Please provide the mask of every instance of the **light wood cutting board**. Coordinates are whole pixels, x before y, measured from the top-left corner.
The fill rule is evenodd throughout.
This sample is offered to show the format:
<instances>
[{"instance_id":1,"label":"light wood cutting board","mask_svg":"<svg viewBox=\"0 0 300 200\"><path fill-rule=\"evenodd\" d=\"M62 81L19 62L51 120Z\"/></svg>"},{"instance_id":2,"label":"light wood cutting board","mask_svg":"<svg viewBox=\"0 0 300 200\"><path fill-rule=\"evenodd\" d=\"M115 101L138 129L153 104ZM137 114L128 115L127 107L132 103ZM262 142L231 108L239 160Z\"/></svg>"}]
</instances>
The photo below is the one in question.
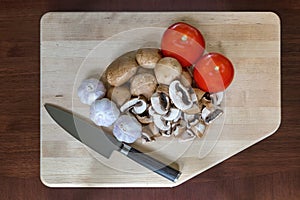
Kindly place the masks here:
<instances>
[{"instance_id":1,"label":"light wood cutting board","mask_svg":"<svg viewBox=\"0 0 300 200\"><path fill-rule=\"evenodd\" d=\"M174 187L184 182L243 150L274 133L280 125L280 20L276 14L269 12L182 12L117 13L113 12L95 13L54 13L46 13L41 20L41 179L44 184L51 187ZM191 24L200 29L206 40L208 52L220 52L228 57L234 65L236 72L232 85L227 89L224 103L225 115L220 120L215 129L211 128L203 138L197 139L192 142L183 143L170 139L165 139L154 144L135 145L163 161L176 161L182 174L177 182L173 183L140 166L117 152L108 160L97 154L74 139L69 135L52 120L43 107L43 103L53 103L87 116L89 107L80 104L73 93L81 80L95 74L100 75L110 61L119 55L134 48L158 44L160 31L177 21L184 21ZM150 34L153 29L153 34L143 35L145 27Z\"/></svg>"}]
</instances>

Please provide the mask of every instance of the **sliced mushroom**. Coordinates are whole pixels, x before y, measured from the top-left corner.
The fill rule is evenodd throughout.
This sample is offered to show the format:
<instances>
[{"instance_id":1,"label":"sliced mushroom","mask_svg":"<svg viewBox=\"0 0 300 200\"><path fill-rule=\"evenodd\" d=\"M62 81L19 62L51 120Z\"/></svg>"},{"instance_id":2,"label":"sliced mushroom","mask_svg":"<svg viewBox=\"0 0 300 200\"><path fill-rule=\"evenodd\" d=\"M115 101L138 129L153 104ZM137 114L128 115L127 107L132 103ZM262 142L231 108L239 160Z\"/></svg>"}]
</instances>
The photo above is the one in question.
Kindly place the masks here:
<instances>
[{"instance_id":1,"label":"sliced mushroom","mask_svg":"<svg viewBox=\"0 0 300 200\"><path fill-rule=\"evenodd\" d=\"M135 98L128 101L120 107L120 111L123 112L127 111L132 110L133 113L136 114L141 114L146 111L147 107L147 103L142 99L139 97L137 98Z\"/></svg>"},{"instance_id":2,"label":"sliced mushroom","mask_svg":"<svg viewBox=\"0 0 300 200\"><path fill-rule=\"evenodd\" d=\"M178 119L179 116L181 116L181 111L178 109L174 108L170 108L170 110L163 116L162 116L164 120L168 121L172 121Z\"/></svg>"},{"instance_id":3,"label":"sliced mushroom","mask_svg":"<svg viewBox=\"0 0 300 200\"><path fill-rule=\"evenodd\" d=\"M182 68L180 64L175 58L169 57L165 57L161 59L160 59L158 63L156 65L154 69L155 75L158 83L160 84L164 84L168 85L174 80L180 78L182 70Z\"/></svg>"},{"instance_id":4,"label":"sliced mushroom","mask_svg":"<svg viewBox=\"0 0 300 200\"><path fill-rule=\"evenodd\" d=\"M193 102L191 99L191 97L187 89L177 80L176 80L172 82L169 87L169 94L172 101L177 108L184 111L192 107L193 106Z\"/></svg>"},{"instance_id":5,"label":"sliced mushroom","mask_svg":"<svg viewBox=\"0 0 300 200\"><path fill-rule=\"evenodd\" d=\"M155 122L151 122L148 126L149 130L151 130L151 131L154 136L159 136L157 135L161 136L160 135L158 127L153 123Z\"/></svg>"},{"instance_id":6,"label":"sliced mushroom","mask_svg":"<svg viewBox=\"0 0 300 200\"><path fill-rule=\"evenodd\" d=\"M148 99L150 98L156 89L157 85L157 82L155 76L151 74L147 73L136 74L131 80L130 89L130 91L133 96L137 96L142 95L146 97Z\"/></svg>"},{"instance_id":7,"label":"sliced mushroom","mask_svg":"<svg viewBox=\"0 0 300 200\"><path fill-rule=\"evenodd\" d=\"M187 128L190 128L195 125L199 122L199 115L195 114L189 115L191 114L184 113L183 118L186 122L187 124Z\"/></svg>"},{"instance_id":8,"label":"sliced mushroom","mask_svg":"<svg viewBox=\"0 0 300 200\"><path fill-rule=\"evenodd\" d=\"M135 59L135 57L136 51L131 51L121 56L112 62L107 68L106 72L105 72L108 83L113 86L120 86L127 82L137 71L138 67L138 65Z\"/></svg>"},{"instance_id":9,"label":"sliced mushroom","mask_svg":"<svg viewBox=\"0 0 300 200\"><path fill-rule=\"evenodd\" d=\"M184 142L193 140L196 136L195 135L192 131L188 129L189 130L187 130L183 133L181 134L179 138L179 142Z\"/></svg>"},{"instance_id":10,"label":"sliced mushroom","mask_svg":"<svg viewBox=\"0 0 300 200\"><path fill-rule=\"evenodd\" d=\"M200 102L202 98L203 98L206 93L207 92L200 90L202 89L197 88L193 88L194 91L197 97L198 102Z\"/></svg>"},{"instance_id":11,"label":"sliced mushroom","mask_svg":"<svg viewBox=\"0 0 300 200\"><path fill-rule=\"evenodd\" d=\"M162 57L162 56L159 49L151 48L142 48L144 49L139 49L136 54L136 59L139 65L145 68L149 68L151 69L155 68L156 64Z\"/></svg>"},{"instance_id":12,"label":"sliced mushroom","mask_svg":"<svg viewBox=\"0 0 300 200\"><path fill-rule=\"evenodd\" d=\"M144 113L136 115L136 117L140 123L144 124L148 124L152 122L153 122L153 120L152 116L150 116L147 110L144 112Z\"/></svg>"},{"instance_id":13,"label":"sliced mushroom","mask_svg":"<svg viewBox=\"0 0 300 200\"><path fill-rule=\"evenodd\" d=\"M156 90L157 93L163 93L168 96L169 96L169 86L167 86L169 85L159 84Z\"/></svg>"},{"instance_id":14,"label":"sliced mushroom","mask_svg":"<svg viewBox=\"0 0 300 200\"><path fill-rule=\"evenodd\" d=\"M199 104L194 102L191 108L190 108L186 110L184 110L185 113L190 114L196 114L201 112L201 110L199 106Z\"/></svg>"},{"instance_id":15,"label":"sliced mushroom","mask_svg":"<svg viewBox=\"0 0 300 200\"><path fill-rule=\"evenodd\" d=\"M157 93L157 92L153 94L151 98L150 97L152 107L156 113L163 115L167 113L169 109L170 105L170 101L168 96L163 93Z\"/></svg>"},{"instance_id":16,"label":"sliced mushroom","mask_svg":"<svg viewBox=\"0 0 300 200\"><path fill-rule=\"evenodd\" d=\"M171 123L164 120L163 120L161 116L157 114L156 113L153 117L154 124L161 130L164 131L170 130L171 128Z\"/></svg>"},{"instance_id":17,"label":"sliced mushroom","mask_svg":"<svg viewBox=\"0 0 300 200\"><path fill-rule=\"evenodd\" d=\"M209 109L205 107L206 108L203 108L201 116L202 118L205 123L206 124L210 124L223 114L223 110L219 108L214 108L213 110L209 110Z\"/></svg>"},{"instance_id":18,"label":"sliced mushroom","mask_svg":"<svg viewBox=\"0 0 300 200\"><path fill-rule=\"evenodd\" d=\"M141 139L142 137L142 143L151 142L155 141L155 137L154 139L153 134L151 131L148 126L143 126L142 129L142 134Z\"/></svg>"},{"instance_id":19,"label":"sliced mushroom","mask_svg":"<svg viewBox=\"0 0 300 200\"><path fill-rule=\"evenodd\" d=\"M172 130L170 129L168 130L164 130L166 131L161 130L160 132L162 136L169 137L172 135Z\"/></svg>"},{"instance_id":20,"label":"sliced mushroom","mask_svg":"<svg viewBox=\"0 0 300 200\"><path fill-rule=\"evenodd\" d=\"M122 105L130 99L131 95L128 87L124 86L119 86L121 87L112 87L108 90L107 95L107 97L113 101L118 105L116 106L120 106Z\"/></svg>"},{"instance_id":21,"label":"sliced mushroom","mask_svg":"<svg viewBox=\"0 0 300 200\"><path fill-rule=\"evenodd\" d=\"M186 127L187 123L183 120L181 120L177 123L172 124L172 134L176 137L180 136L182 134L186 131Z\"/></svg>"},{"instance_id":22,"label":"sliced mushroom","mask_svg":"<svg viewBox=\"0 0 300 200\"><path fill-rule=\"evenodd\" d=\"M221 104L222 101L224 96L224 92L217 92L219 93L214 93L210 95L210 97L212 101L213 104L217 106Z\"/></svg>"},{"instance_id":23,"label":"sliced mushroom","mask_svg":"<svg viewBox=\"0 0 300 200\"><path fill-rule=\"evenodd\" d=\"M200 122L198 123L194 126L191 127L191 129L196 136L201 137L203 136L206 129L206 125L204 123Z\"/></svg>"}]
</instances>

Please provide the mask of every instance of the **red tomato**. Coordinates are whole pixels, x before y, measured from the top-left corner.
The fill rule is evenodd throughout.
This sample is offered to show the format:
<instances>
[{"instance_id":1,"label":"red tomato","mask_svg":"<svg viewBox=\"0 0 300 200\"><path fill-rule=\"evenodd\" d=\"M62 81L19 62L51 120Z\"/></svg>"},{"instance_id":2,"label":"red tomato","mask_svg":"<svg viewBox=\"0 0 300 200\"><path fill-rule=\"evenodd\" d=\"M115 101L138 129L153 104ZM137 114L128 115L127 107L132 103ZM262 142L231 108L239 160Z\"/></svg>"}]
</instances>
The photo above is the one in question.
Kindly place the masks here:
<instances>
[{"instance_id":1,"label":"red tomato","mask_svg":"<svg viewBox=\"0 0 300 200\"><path fill-rule=\"evenodd\" d=\"M195 81L199 88L207 92L212 92L210 93L224 91L230 84L232 82L234 75L234 69L232 64L229 59L228 59L224 56L218 53L208 53L199 59L196 64L193 72Z\"/></svg>"},{"instance_id":2,"label":"red tomato","mask_svg":"<svg viewBox=\"0 0 300 200\"><path fill-rule=\"evenodd\" d=\"M161 43L161 47L163 55L167 57L172 57L177 59L183 67L188 67L193 65L200 57L203 53L205 48L205 43L204 39L202 35L198 29L188 24L181 22L179 22L172 25L164 32Z\"/></svg>"}]
</instances>

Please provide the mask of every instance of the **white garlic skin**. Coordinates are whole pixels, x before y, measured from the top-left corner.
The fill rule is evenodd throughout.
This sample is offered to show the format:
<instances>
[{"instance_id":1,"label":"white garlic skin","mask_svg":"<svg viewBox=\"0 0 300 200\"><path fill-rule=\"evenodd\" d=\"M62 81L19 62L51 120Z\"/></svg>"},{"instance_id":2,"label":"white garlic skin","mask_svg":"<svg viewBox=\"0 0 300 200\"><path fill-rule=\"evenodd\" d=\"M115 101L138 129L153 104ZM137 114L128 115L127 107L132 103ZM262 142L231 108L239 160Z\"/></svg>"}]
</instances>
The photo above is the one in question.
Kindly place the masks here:
<instances>
[{"instance_id":1,"label":"white garlic skin","mask_svg":"<svg viewBox=\"0 0 300 200\"><path fill-rule=\"evenodd\" d=\"M120 112L115 103L106 98L102 98L104 99L94 101L91 106L90 109L90 118L96 125L101 126L108 127L112 125L118 118L120 116Z\"/></svg>"},{"instance_id":2,"label":"white garlic skin","mask_svg":"<svg viewBox=\"0 0 300 200\"><path fill-rule=\"evenodd\" d=\"M79 97L81 102L85 104L91 105L96 99L100 99L104 97L106 93L106 89L103 83L97 79L93 78L83 80L77 91L78 97Z\"/></svg>"},{"instance_id":3,"label":"white garlic skin","mask_svg":"<svg viewBox=\"0 0 300 200\"><path fill-rule=\"evenodd\" d=\"M113 132L114 135L119 141L128 143L132 143L142 136L142 127L140 123L133 117L129 115L121 115L117 120L114 125Z\"/></svg>"}]
</instances>

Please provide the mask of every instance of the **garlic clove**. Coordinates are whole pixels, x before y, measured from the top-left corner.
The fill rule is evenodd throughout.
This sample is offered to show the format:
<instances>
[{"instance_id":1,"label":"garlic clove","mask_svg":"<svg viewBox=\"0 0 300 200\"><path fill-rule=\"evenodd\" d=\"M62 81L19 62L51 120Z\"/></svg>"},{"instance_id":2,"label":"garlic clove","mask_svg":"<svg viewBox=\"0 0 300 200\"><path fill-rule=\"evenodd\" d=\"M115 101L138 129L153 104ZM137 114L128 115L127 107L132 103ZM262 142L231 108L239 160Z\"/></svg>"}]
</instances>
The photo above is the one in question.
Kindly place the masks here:
<instances>
[{"instance_id":1,"label":"garlic clove","mask_svg":"<svg viewBox=\"0 0 300 200\"><path fill-rule=\"evenodd\" d=\"M85 104L91 105L96 99L100 99L104 97L106 93L106 89L103 83L97 79L93 78L88 79L84 80L83 80L78 88L77 93L78 96L81 102Z\"/></svg>"},{"instance_id":2,"label":"garlic clove","mask_svg":"<svg viewBox=\"0 0 300 200\"><path fill-rule=\"evenodd\" d=\"M117 120L114 125L113 132L113 134L119 141L128 143L132 143L142 136L142 127L141 125L133 116L129 115L121 115Z\"/></svg>"},{"instance_id":3,"label":"garlic clove","mask_svg":"<svg viewBox=\"0 0 300 200\"><path fill-rule=\"evenodd\" d=\"M101 126L108 127L110 126L116 121L120 114L120 112L115 103L106 98L104 98L100 100L97 100L93 103L92 104L90 108L90 118L96 125Z\"/></svg>"}]
</instances>

